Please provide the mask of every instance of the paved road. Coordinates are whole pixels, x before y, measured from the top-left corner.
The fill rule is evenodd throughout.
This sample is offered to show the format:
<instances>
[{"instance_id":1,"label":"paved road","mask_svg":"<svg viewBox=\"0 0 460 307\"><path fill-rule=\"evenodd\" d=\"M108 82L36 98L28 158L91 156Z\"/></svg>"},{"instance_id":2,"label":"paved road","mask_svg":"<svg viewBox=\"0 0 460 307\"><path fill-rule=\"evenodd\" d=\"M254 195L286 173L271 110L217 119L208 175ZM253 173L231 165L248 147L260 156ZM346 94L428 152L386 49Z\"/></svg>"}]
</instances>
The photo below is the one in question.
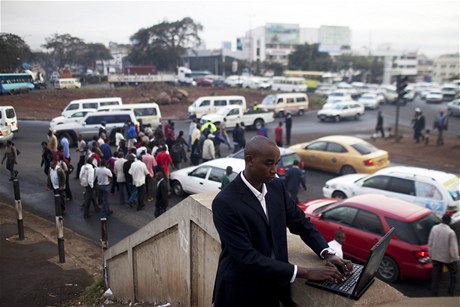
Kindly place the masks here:
<instances>
[{"instance_id":1,"label":"paved road","mask_svg":"<svg viewBox=\"0 0 460 307\"><path fill-rule=\"evenodd\" d=\"M21 151L19 170L21 197L25 209L32 211L50 220L54 220L54 209L53 196L45 187L45 175L40 167L40 142L47 139L46 134L49 124L48 122L27 121L20 121L20 133L15 135L15 143ZM294 117L293 134L306 141L310 139L309 134L348 134L368 137L374 129L377 111L370 111L359 121L345 121L338 123L320 123L316 118L316 112L310 112L301 117ZM126 207L119 206L116 198L111 197L110 201L114 213L108 222L109 244L112 245L126 237L154 219L152 202L148 203L146 208L140 212ZM80 206L82 199L82 191L78 181L71 179L71 187L74 194L72 201L67 204L67 213L64 219L64 225L95 241L100 241L100 223L96 215L87 220L83 220ZM298 199L314 199L322 196L321 189L325 182L336 175L315 171L307 171L308 191L301 191ZM421 101L415 101L400 109L401 125L410 125L414 107L421 107L427 118L428 126L441 106L437 105L428 105ZM398 289L410 296L422 296L429 287L427 282L404 281L397 284ZM13 204L14 202L12 185L3 166L0 170L0 200ZM386 126L394 126L395 106L386 105L381 108L384 115ZM450 118L450 133L460 133L460 118ZM188 131L188 121L176 121L176 131ZM172 207L183 199L173 195L170 201ZM266 126L272 135L276 122ZM254 135L255 131L247 131L246 136L248 138ZM223 155L229 152L223 148ZM76 165L77 161L72 161Z\"/></svg>"}]
</instances>

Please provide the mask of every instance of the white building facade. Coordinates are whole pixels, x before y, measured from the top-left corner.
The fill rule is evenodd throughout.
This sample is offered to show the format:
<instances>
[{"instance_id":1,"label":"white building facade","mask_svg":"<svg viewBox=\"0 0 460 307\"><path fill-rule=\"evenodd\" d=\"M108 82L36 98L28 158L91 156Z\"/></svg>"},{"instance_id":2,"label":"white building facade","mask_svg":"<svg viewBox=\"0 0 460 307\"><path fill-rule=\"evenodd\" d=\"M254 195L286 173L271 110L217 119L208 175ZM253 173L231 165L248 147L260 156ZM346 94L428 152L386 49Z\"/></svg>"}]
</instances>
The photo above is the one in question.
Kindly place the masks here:
<instances>
[{"instance_id":1,"label":"white building facade","mask_svg":"<svg viewBox=\"0 0 460 307\"><path fill-rule=\"evenodd\" d=\"M460 66L460 57L459 53L455 54L443 55L433 60L432 75L432 81L440 83L459 78Z\"/></svg>"}]
</instances>

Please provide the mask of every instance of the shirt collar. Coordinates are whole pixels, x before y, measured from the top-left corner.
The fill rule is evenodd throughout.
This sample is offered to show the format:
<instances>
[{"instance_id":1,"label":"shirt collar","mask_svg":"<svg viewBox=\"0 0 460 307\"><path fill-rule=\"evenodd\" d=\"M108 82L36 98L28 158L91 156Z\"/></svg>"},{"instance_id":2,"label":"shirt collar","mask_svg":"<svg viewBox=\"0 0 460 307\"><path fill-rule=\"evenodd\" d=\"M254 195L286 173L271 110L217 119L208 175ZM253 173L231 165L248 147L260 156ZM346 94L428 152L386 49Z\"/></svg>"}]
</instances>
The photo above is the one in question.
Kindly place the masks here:
<instances>
[{"instance_id":1,"label":"shirt collar","mask_svg":"<svg viewBox=\"0 0 460 307\"><path fill-rule=\"evenodd\" d=\"M262 184L262 191L260 192L249 183L242 172L241 173L241 177L246 186L250 189L259 201L260 202L264 199L266 194L267 194L267 189L265 183Z\"/></svg>"}]
</instances>

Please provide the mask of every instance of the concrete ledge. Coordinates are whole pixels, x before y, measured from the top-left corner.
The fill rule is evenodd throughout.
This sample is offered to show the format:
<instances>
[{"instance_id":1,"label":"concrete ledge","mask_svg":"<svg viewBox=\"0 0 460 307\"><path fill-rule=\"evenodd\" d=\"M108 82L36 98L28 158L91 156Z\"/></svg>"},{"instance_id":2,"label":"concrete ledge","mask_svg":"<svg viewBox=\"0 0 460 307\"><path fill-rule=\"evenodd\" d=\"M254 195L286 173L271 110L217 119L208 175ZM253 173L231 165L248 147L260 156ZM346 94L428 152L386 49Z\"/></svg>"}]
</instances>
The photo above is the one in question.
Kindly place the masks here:
<instances>
[{"instance_id":1,"label":"concrete ledge","mask_svg":"<svg viewBox=\"0 0 460 307\"><path fill-rule=\"evenodd\" d=\"M205 193L190 196L133 234L107 250L105 254L110 286L116 299L126 302L133 301L156 303L164 303L169 302L174 305L195 306L211 306L213 288L220 250L220 241L212 219L211 203L217 193ZM293 300L300 306L371 306L395 303L400 304L405 298L402 294L378 279L358 301L353 300L305 285L304 280L298 279L292 286ZM288 237L289 259L291 263L309 267L320 265L322 261L307 247L299 237L291 234Z\"/></svg>"}]
</instances>

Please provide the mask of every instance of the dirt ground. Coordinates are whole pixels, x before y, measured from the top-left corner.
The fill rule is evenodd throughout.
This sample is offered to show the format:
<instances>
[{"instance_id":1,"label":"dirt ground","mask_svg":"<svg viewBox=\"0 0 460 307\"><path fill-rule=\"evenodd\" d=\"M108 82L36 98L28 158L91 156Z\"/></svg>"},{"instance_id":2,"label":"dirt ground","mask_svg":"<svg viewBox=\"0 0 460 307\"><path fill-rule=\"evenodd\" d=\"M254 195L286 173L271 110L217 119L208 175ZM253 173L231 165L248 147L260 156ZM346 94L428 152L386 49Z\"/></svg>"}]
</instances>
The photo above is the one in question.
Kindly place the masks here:
<instances>
[{"instance_id":1,"label":"dirt ground","mask_svg":"<svg viewBox=\"0 0 460 307\"><path fill-rule=\"evenodd\" d=\"M245 89L221 88L185 87L180 88L159 84L141 86L136 88L113 88L66 90L58 91L42 91L30 94L7 96L0 96L0 105L13 105L17 112L19 119L29 119L48 120L60 115L61 110L72 100L77 99L97 97L121 97L125 103L136 103L150 101L159 102L162 115L162 119L187 119L187 107L197 98L201 96L224 95L244 95L249 106L261 101L266 96L267 92ZM434 145L435 135L431 135L431 140L428 145L420 144L414 144L411 138L412 130L401 128L401 133L405 136L399 143L392 139L377 139L374 143L377 147L389 151L391 161L399 163L406 163L416 166L437 169L460 174L460 137L456 136L446 137L445 145L441 147ZM320 107L310 101L310 109L314 110ZM306 140L298 140L299 143ZM310 136L312 140L315 136ZM297 141L293 138L293 143Z\"/></svg>"}]
</instances>

